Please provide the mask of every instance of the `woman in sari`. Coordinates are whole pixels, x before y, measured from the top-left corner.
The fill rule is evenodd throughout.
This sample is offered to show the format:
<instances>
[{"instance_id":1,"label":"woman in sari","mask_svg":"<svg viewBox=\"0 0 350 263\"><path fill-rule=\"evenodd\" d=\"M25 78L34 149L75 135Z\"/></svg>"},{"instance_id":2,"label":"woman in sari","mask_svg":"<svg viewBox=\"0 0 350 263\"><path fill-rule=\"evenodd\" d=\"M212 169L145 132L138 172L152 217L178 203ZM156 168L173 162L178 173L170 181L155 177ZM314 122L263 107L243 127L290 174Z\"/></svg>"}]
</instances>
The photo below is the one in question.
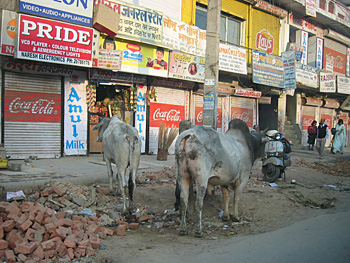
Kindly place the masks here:
<instances>
[{"instance_id":1,"label":"woman in sari","mask_svg":"<svg viewBox=\"0 0 350 263\"><path fill-rule=\"evenodd\" d=\"M340 151L341 154L343 154L344 150L346 135L345 126L342 119L339 119L339 120L335 128L336 128L336 131L333 146L333 154L334 154L338 151Z\"/></svg>"}]
</instances>

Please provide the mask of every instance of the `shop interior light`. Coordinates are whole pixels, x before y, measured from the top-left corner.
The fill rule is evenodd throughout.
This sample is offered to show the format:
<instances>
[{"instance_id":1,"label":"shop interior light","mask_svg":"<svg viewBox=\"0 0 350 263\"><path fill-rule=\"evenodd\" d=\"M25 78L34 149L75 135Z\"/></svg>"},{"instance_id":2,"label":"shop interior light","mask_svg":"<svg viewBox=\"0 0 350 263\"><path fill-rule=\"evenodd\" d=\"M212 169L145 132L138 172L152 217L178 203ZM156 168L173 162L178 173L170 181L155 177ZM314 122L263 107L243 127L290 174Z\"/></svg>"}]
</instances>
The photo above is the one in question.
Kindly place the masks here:
<instances>
[{"instance_id":1,"label":"shop interior light","mask_svg":"<svg viewBox=\"0 0 350 263\"><path fill-rule=\"evenodd\" d=\"M115 85L113 83L107 82L100 82L99 85Z\"/></svg>"}]
</instances>

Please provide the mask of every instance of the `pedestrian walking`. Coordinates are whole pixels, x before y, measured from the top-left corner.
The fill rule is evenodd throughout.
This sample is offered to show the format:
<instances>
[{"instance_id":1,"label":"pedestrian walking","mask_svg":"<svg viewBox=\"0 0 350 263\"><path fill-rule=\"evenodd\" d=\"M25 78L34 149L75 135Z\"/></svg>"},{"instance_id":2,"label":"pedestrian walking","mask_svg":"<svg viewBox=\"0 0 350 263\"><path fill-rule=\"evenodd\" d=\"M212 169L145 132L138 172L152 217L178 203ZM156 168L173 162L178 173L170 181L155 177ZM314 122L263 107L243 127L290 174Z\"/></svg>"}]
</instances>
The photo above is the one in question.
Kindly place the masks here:
<instances>
[{"instance_id":1,"label":"pedestrian walking","mask_svg":"<svg viewBox=\"0 0 350 263\"><path fill-rule=\"evenodd\" d=\"M315 119L308 128L308 139L307 144L308 142L308 148L309 150L313 150L317 134L317 122Z\"/></svg>"},{"instance_id":2,"label":"pedestrian walking","mask_svg":"<svg viewBox=\"0 0 350 263\"><path fill-rule=\"evenodd\" d=\"M345 126L342 119L339 119L338 123L336 125L336 131L334 137L333 149L332 153L334 154L338 151L340 151L341 154L343 154L345 145L346 135Z\"/></svg>"},{"instance_id":3,"label":"pedestrian walking","mask_svg":"<svg viewBox=\"0 0 350 263\"><path fill-rule=\"evenodd\" d=\"M328 126L324 123L326 119L322 118L317 129L317 135L316 148L318 152L320 159L323 159L323 154L325 146L326 140L329 136Z\"/></svg>"}]
</instances>

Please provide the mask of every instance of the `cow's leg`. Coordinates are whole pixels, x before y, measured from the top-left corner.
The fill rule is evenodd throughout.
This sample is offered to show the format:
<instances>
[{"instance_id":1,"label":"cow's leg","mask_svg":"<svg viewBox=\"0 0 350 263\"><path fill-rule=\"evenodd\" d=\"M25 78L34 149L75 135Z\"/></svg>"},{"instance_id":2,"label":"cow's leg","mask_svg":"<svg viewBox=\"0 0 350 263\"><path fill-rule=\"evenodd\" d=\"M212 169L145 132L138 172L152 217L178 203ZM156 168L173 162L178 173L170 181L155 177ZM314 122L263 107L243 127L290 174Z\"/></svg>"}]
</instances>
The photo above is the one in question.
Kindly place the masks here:
<instances>
[{"instance_id":1,"label":"cow's leg","mask_svg":"<svg viewBox=\"0 0 350 263\"><path fill-rule=\"evenodd\" d=\"M180 235L186 235L188 234L186 220L187 207L188 207L189 192L191 179L189 173L183 170L178 174L177 179L177 184L179 188L180 192L180 214L181 218L180 231Z\"/></svg>"},{"instance_id":2,"label":"cow's leg","mask_svg":"<svg viewBox=\"0 0 350 263\"><path fill-rule=\"evenodd\" d=\"M126 167L118 167L118 176L119 188L121 192L123 200L123 212L125 213L127 209L126 202L126 186L125 179Z\"/></svg>"},{"instance_id":3,"label":"cow's leg","mask_svg":"<svg viewBox=\"0 0 350 263\"><path fill-rule=\"evenodd\" d=\"M107 170L107 174L109 178L109 190L110 194L114 194L113 189L113 172L111 162L108 158L104 157L106 162Z\"/></svg>"},{"instance_id":4,"label":"cow's leg","mask_svg":"<svg viewBox=\"0 0 350 263\"><path fill-rule=\"evenodd\" d=\"M195 237L201 237L203 236L202 225L202 216L203 202L207 189L207 181L203 180L199 180L201 181L196 181L197 196L195 206L197 218L197 226L195 230Z\"/></svg>"},{"instance_id":5,"label":"cow's leg","mask_svg":"<svg viewBox=\"0 0 350 263\"><path fill-rule=\"evenodd\" d=\"M224 213L222 219L223 221L227 221L230 217L229 216L229 199L230 195L229 190L227 186L221 186L222 194L223 192L224 202Z\"/></svg>"},{"instance_id":6,"label":"cow's leg","mask_svg":"<svg viewBox=\"0 0 350 263\"><path fill-rule=\"evenodd\" d=\"M238 210L239 200L240 202L240 197L246 184L247 184L249 177L250 171L246 172L243 172L238 175L238 178L234 186L234 194L233 207L233 211L232 220L237 222L240 221Z\"/></svg>"}]
</instances>

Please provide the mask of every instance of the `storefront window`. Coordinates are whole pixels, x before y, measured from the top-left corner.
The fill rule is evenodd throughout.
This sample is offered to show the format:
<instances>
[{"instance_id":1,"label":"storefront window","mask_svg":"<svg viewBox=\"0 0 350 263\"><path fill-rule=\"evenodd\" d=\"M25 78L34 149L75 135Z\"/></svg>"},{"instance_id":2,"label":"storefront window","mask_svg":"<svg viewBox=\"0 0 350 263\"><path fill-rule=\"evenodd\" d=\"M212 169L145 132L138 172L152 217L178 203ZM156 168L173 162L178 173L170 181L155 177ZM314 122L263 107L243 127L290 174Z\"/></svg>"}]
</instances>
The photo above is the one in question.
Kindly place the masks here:
<instances>
[{"instance_id":1,"label":"storefront window","mask_svg":"<svg viewBox=\"0 0 350 263\"><path fill-rule=\"evenodd\" d=\"M328 11L332 14L334 14L335 8L335 4L333 2L329 2L328 9Z\"/></svg>"},{"instance_id":2,"label":"storefront window","mask_svg":"<svg viewBox=\"0 0 350 263\"><path fill-rule=\"evenodd\" d=\"M320 8L324 10L326 10L326 0L320 0L319 5Z\"/></svg>"}]
</instances>

